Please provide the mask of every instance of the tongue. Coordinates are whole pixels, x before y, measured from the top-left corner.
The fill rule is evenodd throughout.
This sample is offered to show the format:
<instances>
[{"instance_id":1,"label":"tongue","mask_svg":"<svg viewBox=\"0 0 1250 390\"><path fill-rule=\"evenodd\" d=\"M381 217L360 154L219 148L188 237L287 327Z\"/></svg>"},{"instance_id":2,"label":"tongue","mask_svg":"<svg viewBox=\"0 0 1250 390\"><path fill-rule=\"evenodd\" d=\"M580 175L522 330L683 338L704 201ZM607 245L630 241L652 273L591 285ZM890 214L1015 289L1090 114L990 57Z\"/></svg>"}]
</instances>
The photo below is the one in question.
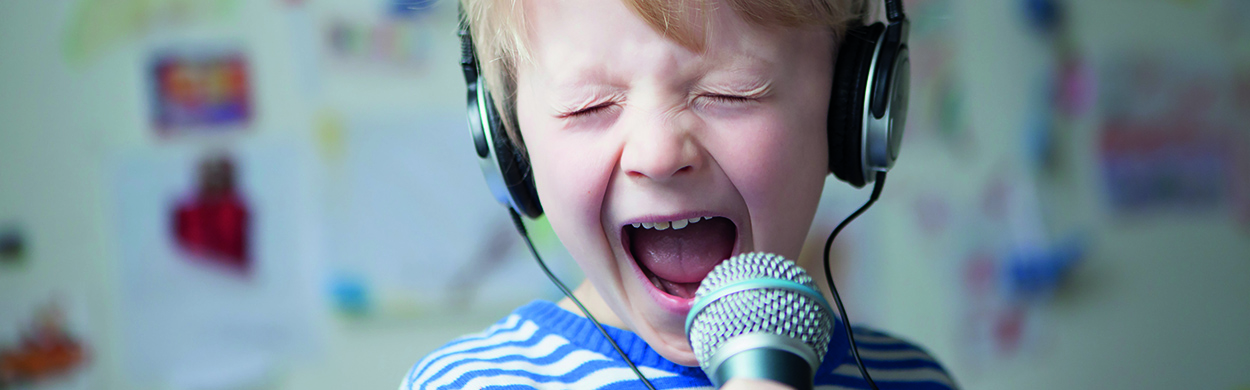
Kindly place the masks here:
<instances>
[{"instance_id":1,"label":"tongue","mask_svg":"<svg viewBox=\"0 0 1250 390\"><path fill-rule=\"evenodd\" d=\"M630 240L632 253L641 266L660 279L659 285L666 290L683 290L689 287L677 288L676 284L697 284L718 264L732 254L736 231L735 225L727 219L718 217L691 224L679 230L632 229Z\"/></svg>"}]
</instances>

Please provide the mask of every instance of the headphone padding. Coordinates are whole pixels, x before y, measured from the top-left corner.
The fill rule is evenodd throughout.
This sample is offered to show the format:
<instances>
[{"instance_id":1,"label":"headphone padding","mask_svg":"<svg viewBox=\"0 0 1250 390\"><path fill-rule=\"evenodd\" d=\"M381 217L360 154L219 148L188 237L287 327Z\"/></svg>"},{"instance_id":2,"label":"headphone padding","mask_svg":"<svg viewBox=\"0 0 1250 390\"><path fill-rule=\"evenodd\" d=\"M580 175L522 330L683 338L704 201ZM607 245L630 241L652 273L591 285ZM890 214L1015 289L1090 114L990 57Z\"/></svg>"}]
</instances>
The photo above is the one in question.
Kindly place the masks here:
<instances>
[{"instance_id":1,"label":"headphone padding","mask_svg":"<svg viewBox=\"0 0 1250 390\"><path fill-rule=\"evenodd\" d=\"M526 157L522 155L519 151L505 135L501 135L503 145L497 145L496 149L501 165L501 170L504 174L504 181L515 204L521 214L531 218L537 218L543 214L543 210L538 198L532 170Z\"/></svg>"},{"instance_id":2,"label":"headphone padding","mask_svg":"<svg viewBox=\"0 0 1250 390\"><path fill-rule=\"evenodd\" d=\"M863 173L862 151L864 97L875 47L884 25L880 23L875 23L869 26L860 26L849 29L839 49L835 67L833 91L831 95L828 121L829 169L838 178L856 187L862 187L866 182Z\"/></svg>"},{"instance_id":3,"label":"headphone padding","mask_svg":"<svg viewBox=\"0 0 1250 390\"><path fill-rule=\"evenodd\" d=\"M492 137L497 160L503 180L511 198L519 213L531 218L537 218L544 213L538 197L533 177L533 173L528 160L513 143L506 133L502 119L488 93L486 101L478 104L486 104L486 114L489 118L482 118L491 124L490 128L493 132ZM478 88L487 88L484 83Z\"/></svg>"}]
</instances>

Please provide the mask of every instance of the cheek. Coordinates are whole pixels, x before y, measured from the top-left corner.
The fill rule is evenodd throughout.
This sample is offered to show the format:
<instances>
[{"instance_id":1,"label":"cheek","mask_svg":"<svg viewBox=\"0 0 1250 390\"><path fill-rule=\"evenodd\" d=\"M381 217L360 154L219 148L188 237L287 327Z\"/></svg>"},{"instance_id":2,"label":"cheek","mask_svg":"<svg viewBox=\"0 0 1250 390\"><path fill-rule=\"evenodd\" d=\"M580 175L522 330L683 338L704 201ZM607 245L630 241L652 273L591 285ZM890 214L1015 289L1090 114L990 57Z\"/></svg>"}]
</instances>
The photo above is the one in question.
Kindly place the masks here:
<instances>
[{"instance_id":1,"label":"cheek","mask_svg":"<svg viewBox=\"0 0 1250 390\"><path fill-rule=\"evenodd\" d=\"M827 160L827 147L825 130L807 122L780 117L773 117L753 123L741 123L734 126L750 128L731 130L736 133L730 142L728 156L719 158L719 162L734 165L748 178L744 177L746 186L754 189L767 190L765 184L782 184L791 182L797 184L803 181L788 177L797 174L809 174L826 170L824 166Z\"/></svg>"},{"instance_id":2,"label":"cheek","mask_svg":"<svg viewBox=\"0 0 1250 390\"><path fill-rule=\"evenodd\" d=\"M532 167L540 200L551 226L568 250L579 260L603 257L590 255L604 251L607 246L600 221L604 193L611 166L594 148L579 141L576 136L563 135L544 130L553 128L553 124L530 120L522 124Z\"/></svg>"},{"instance_id":3,"label":"cheek","mask_svg":"<svg viewBox=\"0 0 1250 390\"><path fill-rule=\"evenodd\" d=\"M733 141L726 144L726 152L717 158L746 203L749 210L756 249L771 251L793 258L798 255L819 201L827 170L827 144L823 116L799 113L791 110L774 114L749 123L737 123Z\"/></svg>"},{"instance_id":4,"label":"cheek","mask_svg":"<svg viewBox=\"0 0 1250 390\"><path fill-rule=\"evenodd\" d=\"M561 242L579 263L602 256L597 254L608 248L599 220L608 170L603 168L603 157L595 154L594 146L576 134L562 133L556 119L543 114L540 108L531 104L542 99L535 94L535 89L526 82L529 78L521 77L518 83L517 117L533 171L537 191L546 217ZM595 273L589 264L580 264L589 275Z\"/></svg>"}]
</instances>

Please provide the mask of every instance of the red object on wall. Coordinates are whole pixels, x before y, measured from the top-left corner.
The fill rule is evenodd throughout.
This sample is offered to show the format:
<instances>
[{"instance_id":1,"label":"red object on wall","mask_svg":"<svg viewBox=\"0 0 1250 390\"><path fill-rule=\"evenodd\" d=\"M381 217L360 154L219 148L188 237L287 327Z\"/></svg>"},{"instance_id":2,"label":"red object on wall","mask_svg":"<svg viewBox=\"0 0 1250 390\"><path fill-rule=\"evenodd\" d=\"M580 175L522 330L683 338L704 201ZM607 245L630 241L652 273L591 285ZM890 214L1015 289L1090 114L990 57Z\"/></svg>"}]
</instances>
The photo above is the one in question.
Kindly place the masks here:
<instances>
[{"instance_id":1,"label":"red object on wall","mask_svg":"<svg viewBox=\"0 0 1250 390\"><path fill-rule=\"evenodd\" d=\"M225 266L230 269L246 273L251 267L249 252L249 236L250 212L246 203L236 190L233 165L227 158L208 159L201 164L199 189L195 195L178 206L174 213L174 234L179 247L201 259Z\"/></svg>"}]
</instances>

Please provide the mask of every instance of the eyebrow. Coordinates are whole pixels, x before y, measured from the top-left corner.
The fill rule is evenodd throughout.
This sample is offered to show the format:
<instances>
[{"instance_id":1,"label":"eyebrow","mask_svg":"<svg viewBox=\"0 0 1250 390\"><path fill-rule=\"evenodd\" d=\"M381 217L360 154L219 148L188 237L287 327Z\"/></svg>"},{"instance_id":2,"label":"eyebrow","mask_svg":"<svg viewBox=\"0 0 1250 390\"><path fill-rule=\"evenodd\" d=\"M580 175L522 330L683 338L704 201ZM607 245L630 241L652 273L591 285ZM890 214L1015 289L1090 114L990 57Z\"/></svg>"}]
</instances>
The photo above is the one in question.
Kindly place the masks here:
<instances>
[{"instance_id":1,"label":"eyebrow","mask_svg":"<svg viewBox=\"0 0 1250 390\"><path fill-rule=\"evenodd\" d=\"M772 92L774 77L767 72L763 72L746 70L747 71L714 72L703 77L694 84L696 91L707 92L717 94L729 94L756 97L766 96Z\"/></svg>"},{"instance_id":2,"label":"eyebrow","mask_svg":"<svg viewBox=\"0 0 1250 390\"><path fill-rule=\"evenodd\" d=\"M716 58L705 57L705 63L695 69L689 69L695 74L687 82L683 83L690 92L698 92L755 97L768 96L774 89L773 81L776 77L777 66L776 62L752 52L738 54L732 61L718 62ZM615 80L612 72L601 66L580 67L563 72L549 80L551 94L548 100L555 114L563 114L587 108L599 103L615 99L622 99L631 88Z\"/></svg>"}]
</instances>

